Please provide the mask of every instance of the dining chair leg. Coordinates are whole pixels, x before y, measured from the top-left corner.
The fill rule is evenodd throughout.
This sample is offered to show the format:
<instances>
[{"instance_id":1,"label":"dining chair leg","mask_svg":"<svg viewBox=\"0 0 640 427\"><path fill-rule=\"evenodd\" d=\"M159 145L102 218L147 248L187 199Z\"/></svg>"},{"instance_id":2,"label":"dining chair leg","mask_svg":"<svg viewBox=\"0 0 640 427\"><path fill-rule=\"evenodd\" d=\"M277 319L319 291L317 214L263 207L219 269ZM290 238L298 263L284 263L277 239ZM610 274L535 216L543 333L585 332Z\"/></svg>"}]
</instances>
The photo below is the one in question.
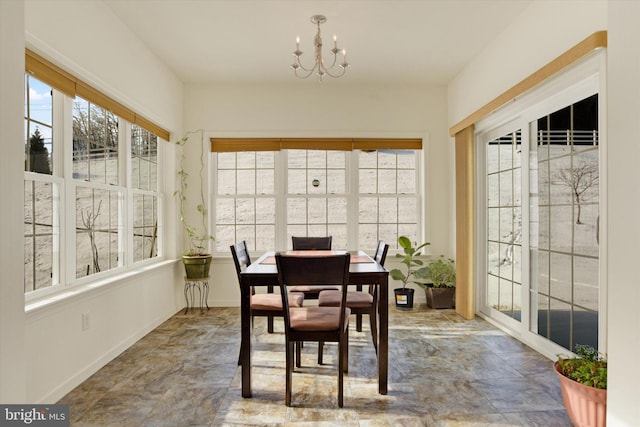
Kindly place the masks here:
<instances>
[{"instance_id":1,"label":"dining chair leg","mask_svg":"<svg viewBox=\"0 0 640 427\"><path fill-rule=\"evenodd\" d=\"M343 394L344 388L344 381L345 363L345 359L344 355L346 346L344 340L339 343L338 369L338 405L341 409L343 406L343 402L344 398Z\"/></svg>"},{"instance_id":2,"label":"dining chair leg","mask_svg":"<svg viewBox=\"0 0 640 427\"><path fill-rule=\"evenodd\" d=\"M285 359L286 369L285 400L286 406L291 406L292 382L292 374L294 362L293 359L294 351L294 347L298 343L291 342L287 342L286 345L286 361Z\"/></svg>"},{"instance_id":3,"label":"dining chair leg","mask_svg":"<svg viewBox=\"0 0 640 427\"><path fill-rule=\"evenodd\" d=\"M348 371L348 366L349 356L348 358L349 352L348 350L349 346L349 337L348 328L346 334L345 332L344 345L343 353L340 357L344 358L343 364L344 363L343 369L344 367L344 372L347 373Z\"/></svg>"},{"instance_id":4,"label":"dining chair leg","mask_svg":"<svg viewBox=\"0 0 640 427\"><path fill-rule=\"evenodd\" d=\"M270 334L274 332L274 317L272 316L268 316L267 321L267 332Z\"/></svg>"},{"instance_id":5,"label":"dining chair leg","mask_svg":"<svg viewBox=\"0 0 640 427\"><path fill-rule=\"evenodd\" d=\"M301 345L302 345L300 341L296 341L295 344L295 350L296 354L295 361L295 366L299 368L301 367Z\"/></svg>"},{"instance_id":6,"label":"dining chair leg","mask_svg":"<svg viewBox=\"0 0 640 427\"><path fill-rule=\"evenodd\" d=\"M323 364L323 354L324 342L320 341L319 343L318 341L318 364L321 365Z\"/></svg>"}]
</instances>

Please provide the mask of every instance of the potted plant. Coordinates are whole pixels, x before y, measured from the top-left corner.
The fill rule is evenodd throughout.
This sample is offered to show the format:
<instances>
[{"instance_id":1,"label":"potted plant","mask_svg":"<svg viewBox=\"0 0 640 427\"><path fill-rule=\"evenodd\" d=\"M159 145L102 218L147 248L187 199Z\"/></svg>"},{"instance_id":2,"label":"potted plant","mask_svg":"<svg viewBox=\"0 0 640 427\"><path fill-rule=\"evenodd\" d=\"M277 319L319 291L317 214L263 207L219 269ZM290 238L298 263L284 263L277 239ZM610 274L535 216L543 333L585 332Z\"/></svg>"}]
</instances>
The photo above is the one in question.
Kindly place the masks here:
<instances>
[{"instance_id":1,"label":"potted plant","mask_svg":"<svg viewBox=\"0 0 640 427\"><path fill-rule=\"evenodd\" d=\"M424 284L426 280L427 267L425 267L423 261L414 257L419 255L422 248L430 244L429 242L425 242L414 248L410 239L406 236L400 236L398 239L399 246L403 249L404 254L399 253L395 256L402 259L401 263L407 267L405 273L399 269L391 269L390 274L391 278L402 282L402 288L398 288L394 289L396 306L397 308L406 309L411 309L413 306L414 289L407 287L407 283L411 282L420 285Z\"/></svg>"},{"instance_id":2,"label":"potted plant","mask_svg":"<svg viewBox=\"0 0 640 427\"><path fill-rule=\"evenodd\" d=\"M203 129L196 131L188 131L176 144L181 148L179 168L177 172L179 179L179 186L173 195L178 198L180 209L179 214L179 218L189 242L189 246L185 251L183 255L183 261L185 268L186 277L189 279L199 279L209 277L209 273L212 255L208 253L207 246L208 242L214 240L213 236L209 234L207 224L207 210L205 206L204 189L204 179L203 175L204 167L204 154L202 150L204 135ZM189 223L185 216L187 204L187 195L189 174L186 170L184 165L185 159L184 148L189 140L190 136L195 134L199 134L201 151L200 159L199 182L199 191L200 199L196 207L201 223L201 227L199 228Z\"/></svg>"},{"instance_id":3,"label":"potted plant","mask_svg":"<svg viewBox=\"0 0 640 427\"><path fill-rule=\"evenodd\" d=\"M442 254L440 257L429 262L427 266L427 270L425 276L431 283L419 284L425 290L428 307L439 309L442 308L455 308L455 295L456 273L454 260L450 258L445 258Z\"/></svg>"},{"instance_id":4,"label":"potted plant","mask_svg":"<svg viewBox=\"0 0 640 427\"><path fill-rule=\"evenodd\" d=\"M593 347L586 345L576 345L575 352L577 357L565 357L559 356L554 365L554 369L560 381L562 396L569 418L576 427L594 426L601 427L606 425L606 412L607 364L606 355L601 354Z\"/></svg>"}]
</instances>

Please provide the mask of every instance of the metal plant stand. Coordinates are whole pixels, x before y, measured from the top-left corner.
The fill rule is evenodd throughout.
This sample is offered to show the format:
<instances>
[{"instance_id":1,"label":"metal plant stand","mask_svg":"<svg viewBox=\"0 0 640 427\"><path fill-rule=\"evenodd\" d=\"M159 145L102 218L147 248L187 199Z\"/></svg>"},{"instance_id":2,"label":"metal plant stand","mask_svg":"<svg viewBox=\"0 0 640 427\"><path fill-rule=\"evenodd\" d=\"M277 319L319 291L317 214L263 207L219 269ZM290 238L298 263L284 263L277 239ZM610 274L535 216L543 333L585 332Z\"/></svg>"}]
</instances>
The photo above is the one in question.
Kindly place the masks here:
<instances>
[{"instance_id":1,"label":"metal plant stand","mask_svg":"<svg viewBox=\"0 0 640 427\"><path fill-rule=\"evenodd\" d=\"M184 292L186 301L186 306L184 314L188 312L190 307L195 308L195 290L197 287L199 298L201 314L204 312L204 305L209 310L208 304L209 284L209 277L191 279L184 276L185 284Z\"/></svg>"}]
</instances>

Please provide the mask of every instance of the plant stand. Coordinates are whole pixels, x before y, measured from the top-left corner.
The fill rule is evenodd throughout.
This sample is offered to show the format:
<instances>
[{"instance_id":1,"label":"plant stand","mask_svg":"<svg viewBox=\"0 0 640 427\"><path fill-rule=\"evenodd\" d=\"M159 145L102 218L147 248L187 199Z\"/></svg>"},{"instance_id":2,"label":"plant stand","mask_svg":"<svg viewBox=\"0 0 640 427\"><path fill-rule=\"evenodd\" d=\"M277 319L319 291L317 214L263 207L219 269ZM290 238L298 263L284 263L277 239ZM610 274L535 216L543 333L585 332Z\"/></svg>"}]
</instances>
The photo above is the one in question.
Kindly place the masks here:
<instances>
[{"instance_id":1,"label":"plant stand","mask_svg":"<svg viewBox=\"0 0 640 427\"><path fill-rule=\"evenodd\" d=\"M400 309L404 309L408 310L413 308L413 304L414 294L415 290L411 288L394 288L396 308Z\"/></svg>"},{"instance_id":2,"label":"plant stand","mask_svg":"<svg viewBox=\"0 0 640 427\"><path fill-rule=\"evenodd\" d=\"M455 308L455 287L427 287L425 289L427 304L430 308L439 309L444 309Z\"/></svg>"},{"instance_id":3,"label":"plant stand","mask_svg":"<svg viewBox=\"0 0 640 427\"><path fill-rule=\"evenodd\" d=\"M184 292L186 301L185 315L191 306L192 310L195 306L195 289L197 288L199 296L199 304L201 315L204 311L205 304L208 312L209 309L208 304L209 284L208 286L209 277L205 277L192 279L185 276L184 278L185 282Z\"/></svg>"},{"instance_id":4,"label":"plant stand","mask_svg":"<svg viewBox=\"0 0 640 427\"><path fill-rule=\"evenodd\" d=\"M579 427L606 427L606 410L607 390L587 386L579 383L563 375L559 369L557 360L554 364L554 370L559 379L560 383L563 400L567 413L574 426Z\"/></svg>"}]
</instances>

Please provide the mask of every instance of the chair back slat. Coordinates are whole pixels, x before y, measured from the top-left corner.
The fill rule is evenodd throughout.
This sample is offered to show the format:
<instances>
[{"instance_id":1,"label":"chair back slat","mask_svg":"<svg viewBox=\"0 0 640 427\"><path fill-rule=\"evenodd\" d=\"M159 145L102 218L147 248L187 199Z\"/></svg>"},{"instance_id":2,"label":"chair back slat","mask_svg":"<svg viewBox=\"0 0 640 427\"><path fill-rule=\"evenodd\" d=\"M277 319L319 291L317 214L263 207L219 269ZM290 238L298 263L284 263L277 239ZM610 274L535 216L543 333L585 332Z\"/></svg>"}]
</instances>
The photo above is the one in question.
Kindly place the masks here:
<instances>
[{"instance_id":1,"label":"chair back slat","mask_svg":"<svg viewBox=\"0 0 640 427\"><path fill-rule=\"evenodd\" d=\"M292 250L332 250L332 236L320 237L306 237L292 236Z\"/></svg>"},{"instance_id":2,"label":"chair back slat","mask_svg":"<svg viewBox=\"0 0 640 427\"><path fill-rule=\"evenodd\" d=\"M389 245L384 242L383 240L379 240L377 246L376 251L374 256L374 260L380 264L382 266L384 266L389 246Z\"/></svg>"}]
</instances>

